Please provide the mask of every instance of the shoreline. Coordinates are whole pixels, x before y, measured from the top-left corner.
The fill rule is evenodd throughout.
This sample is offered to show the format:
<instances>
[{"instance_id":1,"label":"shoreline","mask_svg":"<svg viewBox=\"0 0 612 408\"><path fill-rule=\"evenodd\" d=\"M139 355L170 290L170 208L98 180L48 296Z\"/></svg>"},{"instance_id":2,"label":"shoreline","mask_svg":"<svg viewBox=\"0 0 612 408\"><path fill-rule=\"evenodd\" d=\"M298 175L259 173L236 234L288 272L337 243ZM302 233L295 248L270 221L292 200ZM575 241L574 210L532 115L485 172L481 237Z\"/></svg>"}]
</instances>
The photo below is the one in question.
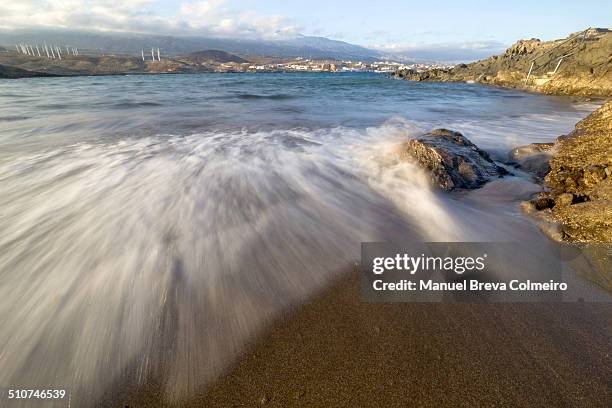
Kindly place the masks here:
<instances>
[{"instance_id":1,"label":"shoreline","mask_svg":"<svg viewBox=\"0 0 612 408\"><path fill-rule=\"evenodd\" d=\"M608 406L611 400L605 379L612 368L607 351L612 325L612 307L605 303L499 303L483 304L461 303L366 303L361 299L359 269L354 267L304 303L284 312L263 328L217 379L188 399L170 402L163 399L163 381L130 388L110 397L112 404L132 407L145 406L225 407L234 406L307 407L452 406L468 403L473 406L509 405L514 406Z\"/></svg>"},{"instance_id":2,"label":"shoreline","mask_svg":"<svg viewBox=\"0 0 612 408\"><path fill-rule=\"evenodd\" d=\"M389 76L388 74L371 71L353 72L323 72L301 71L283 71L279 72L275 71L249 72L229 72L206 71L184 72L128 72L106 73L94 74L96 73L80 74L48 74L36 71L27 71L34 75L17 77L0 77L0 79L18 79L41 78L55 78L78 77L97 77L120 76L134 76L143 75L147 76L168 75L189 75L212 74L237 74L254 75L265 74L309 74L313 75L326 74L330 75L347 74L356 74L369 73ZM7 66L9 68L13 67Z\"/></svg>"}]
</instances>

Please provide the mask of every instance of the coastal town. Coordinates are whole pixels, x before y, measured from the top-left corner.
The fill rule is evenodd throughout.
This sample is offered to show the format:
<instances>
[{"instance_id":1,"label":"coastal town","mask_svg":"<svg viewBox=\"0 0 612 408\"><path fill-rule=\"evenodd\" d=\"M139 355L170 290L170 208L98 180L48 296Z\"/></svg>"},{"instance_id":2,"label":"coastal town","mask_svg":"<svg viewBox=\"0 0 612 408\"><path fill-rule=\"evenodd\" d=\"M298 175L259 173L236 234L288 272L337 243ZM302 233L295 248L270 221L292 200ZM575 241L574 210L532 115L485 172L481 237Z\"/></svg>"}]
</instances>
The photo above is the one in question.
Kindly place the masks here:
<instances>
[{"instance_id":1,"label":"coastal town","mask_svg":"<svg viewBox=\"0 0 612 408\"><path fill-rule=\"evenodd\" d=\"M312 60L299 57L290 61L261 64L228 62L219 64L215 71L220 72L368 72L387 73L391 74L403 70L411 70L419 72L434 68L445 69L451 68L453 65L439 64L408 64L391 61L376 61L372 62L360 61Z\"/></svg>"}]
</instances>

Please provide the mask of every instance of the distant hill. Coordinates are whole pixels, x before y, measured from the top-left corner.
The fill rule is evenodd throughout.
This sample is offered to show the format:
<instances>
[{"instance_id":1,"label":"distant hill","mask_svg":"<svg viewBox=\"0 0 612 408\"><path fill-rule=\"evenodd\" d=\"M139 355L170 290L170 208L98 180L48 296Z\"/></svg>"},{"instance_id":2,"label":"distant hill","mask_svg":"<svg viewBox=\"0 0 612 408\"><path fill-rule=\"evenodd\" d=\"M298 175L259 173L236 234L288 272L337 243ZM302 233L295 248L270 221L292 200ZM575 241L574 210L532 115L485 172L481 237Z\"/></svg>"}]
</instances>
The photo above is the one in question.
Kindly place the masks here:
<instances>
[{"instance_id":1,"label":"distant hill","mask_svg":"<svg viewBox=\"0 0 612 408\"><path fill-rule=\"evenodd\" d=\"M107 32L90 32L54 29L38 30L0 30L0 44L12 48L17 43L41 44L45 42L62 46L77 47L92 53L121 53L140 56L141 50L149 50L153 47L160 48L162 55L171 56L183 55L204 50L222 50L229 53L241 55L254 55L284 58L302 57L316 59L338 59L372 61L385 57L381 52L341 41L332 40L322 37L303 36L282 40L255 40L199 37L150 35L142 34Z\"/></svg>"},{"instance_id":2,"label":"distant hill","mask_svg":"<svg viewBox=\"0 0 612 408\"><path fill-rule=\"evenodd\" d=\"M182 57L181 59L187 59L197 64L208 63L214 62L215 63L225 63L232 62L241 64L242 63L247 63L250 61L224 51L218 50L205 50L201 51L190 53Z\"/></svg>"}]
</instances>

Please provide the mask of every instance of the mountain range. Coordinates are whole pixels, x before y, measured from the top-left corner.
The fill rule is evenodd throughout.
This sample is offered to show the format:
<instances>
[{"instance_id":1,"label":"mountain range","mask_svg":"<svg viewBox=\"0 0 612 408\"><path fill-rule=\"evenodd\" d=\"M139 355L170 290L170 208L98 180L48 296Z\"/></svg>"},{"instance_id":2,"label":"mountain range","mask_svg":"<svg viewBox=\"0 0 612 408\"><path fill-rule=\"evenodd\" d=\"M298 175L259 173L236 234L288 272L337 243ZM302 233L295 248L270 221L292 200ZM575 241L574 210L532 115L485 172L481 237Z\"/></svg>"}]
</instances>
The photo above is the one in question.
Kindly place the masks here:
<instances>
[{"instance_id":1,"label":"mountain range","mask_svg":"<svg viewBox=\"0 0 612 408\"><path fill-rule=\"evenodd\" d=\"M324 37L302 36L280 40L259 40L157 35L110 32L92 32L49 29L39 30L0 30L0 44L9 47L19 43L38 44L46 43L61 46L75 47L97 53L119 53L135 55L140 54L142 49L146 52L152 48L159 48L164 55L173 56L196 52L206 49L216 49L243 56L256 55L283 58L301 57L312 59L329 59L370 61L384 59L393 59L386 53L341 41L328 39ZM407 59L399 57L395 59Z\"/></svg>"}]
</instances>

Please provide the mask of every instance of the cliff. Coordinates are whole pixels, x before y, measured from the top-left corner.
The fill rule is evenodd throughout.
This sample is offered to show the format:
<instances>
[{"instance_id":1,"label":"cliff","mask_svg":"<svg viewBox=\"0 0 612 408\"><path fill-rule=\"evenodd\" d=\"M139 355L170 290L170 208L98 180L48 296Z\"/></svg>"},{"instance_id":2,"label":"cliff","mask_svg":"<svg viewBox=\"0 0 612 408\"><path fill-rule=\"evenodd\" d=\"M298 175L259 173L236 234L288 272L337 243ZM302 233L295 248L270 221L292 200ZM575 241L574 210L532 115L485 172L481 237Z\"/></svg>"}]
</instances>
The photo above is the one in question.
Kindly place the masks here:
<instances>
[{"instance_id":1,"label":"cliff","mask_svg":"<svg viewBox=\"0 0 612 408\"><path fill-rule=\"evenodd\" d=\"M509 48L501 55L493 56L487 59L467 64L462 64L450 69L437 69L421 72L410 70L401 70L394 75L398 78L417 81L441 81L474 82L560 95L602 96L600 97L612 96L612 31L607 29L589 29L582 32L573 34L564 39L544 42L537 39L521 40Z\"/></svg>"}]
</instances>

